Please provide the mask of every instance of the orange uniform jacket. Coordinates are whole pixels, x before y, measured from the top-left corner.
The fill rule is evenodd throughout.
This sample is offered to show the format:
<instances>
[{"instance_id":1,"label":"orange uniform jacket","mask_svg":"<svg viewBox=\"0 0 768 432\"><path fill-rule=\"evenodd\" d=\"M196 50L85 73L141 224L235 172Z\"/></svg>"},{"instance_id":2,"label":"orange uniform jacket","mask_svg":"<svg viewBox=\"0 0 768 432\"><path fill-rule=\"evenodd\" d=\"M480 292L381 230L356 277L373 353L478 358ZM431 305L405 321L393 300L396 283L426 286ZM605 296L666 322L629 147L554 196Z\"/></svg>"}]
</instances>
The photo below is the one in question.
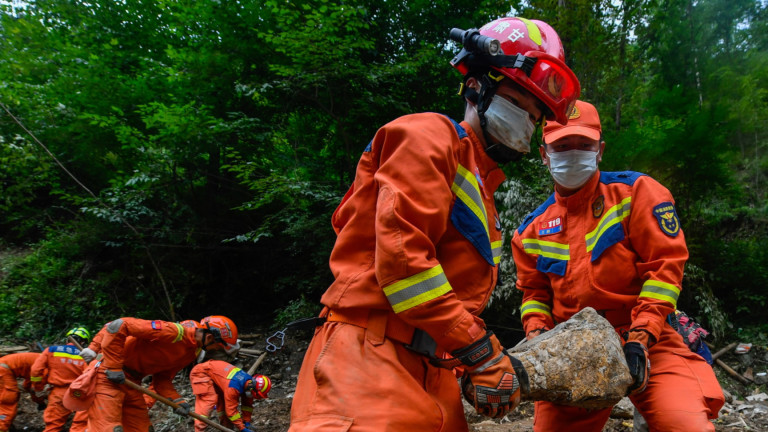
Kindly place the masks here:
<instances>
[{"instance_id":1,"label":"orange uniform jacket","mask_svg":"<svg viewBox=\"0 0 768 432\"><path fill-rule=\"evenodd\" d=\"M524 292L521 314L525 333L544 327L551 329L555 323L564 321L583 308L590 306L606 317L615 328L645 330L658 340L667 315L674 311L681 288L684 264L689 256L670 192L650 177L636 172L598 172L575 195L563 197L556 193L526 218L514 234L512 245L513 257L518 270L517 288Z\"/></svg>"},{"instance_id":2,"label":"orange uniform jacket","mask_svg":"<svg viewBox=\"0 0 768 432\"><path fill-rule=\"evenodd\" d=\"M110 370L124 370L127 378L139 381L145 376L152 375L154 389L158 394L172 400L181 398L171 382L180 369L194 362L199 352L198 344L195 339L195 329L183 327L177 323L162 321L154 321L123 317L109 323L97 334L101 351L104 356L101 367ZM91 344L91 350L96 345Z\"/></svg>"},{"instance_id":3,"label":"orange uniform jacket","mask_svg":"<svg viewBox=\"0 0 768 432\"><path fill-rule=\"evenodd\" d=\"M190 381L196 396L204 391L217 390L221 392L224 400L224 411L228 419L239 431L245 428L244 422L250 422L253 409L254 398L247 397L244 386L247 381L253 379L247 373L225 361L215 360L209 360L195 366L190 373ZM242 417L237 405L242 405ZM213 383L214 389L207 384Z\"/></svg>"},{"instance_id":4,"label":"orange uniform jacket","mask_svg":"<svg viewBox=\"0 0 768 432\"><path fill-rule=\"evenodd\" d=\"M329 261L335 280L320 300L333 312L380 310L389 314L388 319L409 330L389 337L408 343L415 327L426 331L442 349L449 352L468 345L483 334L484 323L477 316L484 308L497 282L502 230L492 196L505 177L498 164L486 155L480 141L466 123L459 124L440 114L424 113L401 117L381 128L366 149L357 167L355 180L331 219L338 238Z\"/></svg>"},{"instance_id":5,"label":"orange uniform jacket","mask_svg":"<svg viewBox=\"0 0 768 432\"><path fill-rule=\"evenodd\" d=\"M33 364L40 355L40 353L17 353L0 357L0 367L4 367L12 372L15 378L23 378L23 388L27 390L31 389L31 376L30 372Z\"/></svg>"},{"instance_id":6,"label":"orange uniform jacket","mask_svg":"<svg viewBox=\"0 0 768 432\"><path fill-rule=\"evenodd\" d=\"M67 386L85 370L87 364L79 354L79 350L75 347L71 345L57 345L46 348L41 355L38 356L31 369L31 380L34 384L35 390L42 391L46 383L55 386Z\"/></svg>"}]
</instances>

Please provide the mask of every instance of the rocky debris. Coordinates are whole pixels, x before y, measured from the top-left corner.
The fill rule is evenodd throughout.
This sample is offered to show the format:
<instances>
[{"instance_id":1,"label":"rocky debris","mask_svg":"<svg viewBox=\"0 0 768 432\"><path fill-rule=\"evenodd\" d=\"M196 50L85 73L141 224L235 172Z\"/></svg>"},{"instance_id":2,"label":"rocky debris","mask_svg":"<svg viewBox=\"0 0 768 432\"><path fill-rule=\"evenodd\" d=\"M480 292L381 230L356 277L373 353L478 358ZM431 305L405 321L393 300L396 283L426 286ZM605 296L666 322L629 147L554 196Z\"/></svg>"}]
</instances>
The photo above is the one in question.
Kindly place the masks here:
<instances>
[{"instance_id":1,"label":"rocky debris","mask_svg":"<svg viewBox=\"0 0 768 432\"><path fill-rule=\"evenodd\" d=\"M299 368L312 334L288 331L283 349L269 354L256 372L268 375L273 381L273 389L270 393L270 398L256 403L253 424L256 431L287 432L290 420L290 408ZM749 401L745 397L767 393L764 388L743 385L716 367L717 374L722 386L732 397L721 410L719 418L713 421L717 432L743 432L768 431L768 401ZM464 406L470 432L529 432L533 430L534 404L530 401L523 401L516 410L501 419L489 419L475 413L474 408L465 402ZM178 416L168 407L158 403L149 411L155 432L195 432L191 418ZM26 432L41 432L44 428L42 414L28 396L22 396L18 415L14 424L16 430ZM612 415L602 432L633 432L633 418L627 418L626 413ZM175 385L184 397L193 398L188 378L189 370L180 372L175 381ZM762 347L754 347L756 360L755 373L765 371L765 364L760 362L764 354ZM265 331L255 338L255 342L245 346L263 351L265 337L273 333ZM252 356L241 356L234 362L241 368L248 369L257 358ZM730 363L737 363L732 350L722 357Z\"/></svg>"},{"instance_id":2,"label":"rocky debris","mask_svg":"<svg viewBox=\"0 0 768 432\"><path fill-rule=\"evenodd\" d=\"M603 408L612 406L622 399L632 381L626 362L619 337L610 323L593 309L588 307L577 313L567 321L533 339L508 350L510 354L522 362L528 376L529 388L524 390L522 399L551 401L560 404L591 408Z\"/></svg>"}]
</instances>

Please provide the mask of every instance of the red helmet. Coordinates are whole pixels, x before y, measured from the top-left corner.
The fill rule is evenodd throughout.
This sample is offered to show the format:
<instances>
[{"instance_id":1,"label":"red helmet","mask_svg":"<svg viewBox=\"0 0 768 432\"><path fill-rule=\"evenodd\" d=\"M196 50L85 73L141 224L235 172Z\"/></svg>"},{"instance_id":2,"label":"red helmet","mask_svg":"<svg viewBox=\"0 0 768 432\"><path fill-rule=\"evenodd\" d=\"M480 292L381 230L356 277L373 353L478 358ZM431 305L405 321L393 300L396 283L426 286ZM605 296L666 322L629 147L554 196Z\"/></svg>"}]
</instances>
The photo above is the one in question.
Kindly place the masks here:
<instances>
[{"instance_id":1,"label":"red helmet","mask_svg":"<svg viewBox=\"0 0 768 432\"><path fill-rule=\"evenodd\" d=\"M203 328L201 324L198 322L194 320L185 320L178 323L183 327L188 328L195 328L195 329L199 328Z\"/></svg>"},{"instance_id":2,"label":"red helmet","mask_svg":"<svg viewBox=\"0 0 768 432\"><path fill-rule=\"evenodd\" d=\"M224 316L214 316L216 315L206 317L201 320L201 328L202 328L208 331L214 336L214 340L222 345L226 351L230 351L239 347L237 338L238 336L238 329L232 320Z\"/></svg>"},{"instance_id":3,"label":"red helmet","mask_svg":"<svg viewBox=\"0 0 768 432\"><path fill-rule=\"evenodd\" d=\"M464 75L478 67L490 67L522 86L545 104L552 113L547 113L547 118L563 124L567 124L568 116L580 94L580 85L576 76L566 64L563 47L558 35L552 27L541 21L515 17L504 17L488 23L479 30L479 35L499 40L501 52L496 55L469 52L466 48L450 62Z\"/></svg>"},{"instance_id":4,"label":"red helmet","mask_svg":"<svg viewBox=\"0 0 768 432\"><path fill-rule=\"evenodd\" d=\"M254 375L250 387L251 392L254 398L259 399L266 399L271 388L271 380L267 376L263 375Z\"/></svg>"}]
</instances>

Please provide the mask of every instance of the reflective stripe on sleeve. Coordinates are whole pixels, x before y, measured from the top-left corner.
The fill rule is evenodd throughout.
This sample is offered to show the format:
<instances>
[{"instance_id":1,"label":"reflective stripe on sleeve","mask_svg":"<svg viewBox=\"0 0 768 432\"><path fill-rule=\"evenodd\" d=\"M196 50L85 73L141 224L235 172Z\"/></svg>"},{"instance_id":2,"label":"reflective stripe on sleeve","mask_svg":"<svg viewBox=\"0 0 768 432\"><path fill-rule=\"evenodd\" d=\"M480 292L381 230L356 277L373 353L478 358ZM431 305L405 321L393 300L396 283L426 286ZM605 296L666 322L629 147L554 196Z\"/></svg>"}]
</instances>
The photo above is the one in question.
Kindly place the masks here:
<instances>
[{"instance_id":1,"label":"reflective stripe on sleeve","mask_svg":"<svg viewBox=\"0 0 768 432\"><path fill-rule=\"evenodd\" d=\"M677 301L681 290L674 285L656 280L647 280L643 285L642 289L638 297L646 297L664 301L671 303L673 308L676 308Z\"/></svg>"},{"instance_id":2,"label":"reflective stripe on sleeve","mask_svg":"<svg viewBox=\"0 0 768 432\"><path fill-rule=\"evenodd\" d=\"M499 264L501 255L502 253L502 248L503 242L501 241L491 242L492 253L493 255L493 260L495 264Z\"/></svg>"},{"instance_id":3,"label":"reflective stripe on sleeve","mask_svg":"<svg viewBox=\"0 0 768 432\"><path fill-rule=\"evenodd\" d=\"M529 313L542 313L546 315L551 317L551 308L547 305L541 302L533 300L529 300L531 301L524 302L520 308L521 312L521 318Z\"/></svg>"},{"instance_id":4,"label":"reflective stripe on sleeve","mask_svg":"<svg viewBox=\"0 0 768 432\"><path fill-rule=\"evenodd\" d=\"M40 382L42 381L42 377L36 377L32 376L31 378L30 376L30 381L33 382Z\"/></svg>"},{"instance_id":5,"label":"reflective stripe on sleeve","mask_svg":"<svg viewBox=\"0 0 768 432\"><path fill-rule=\"evenodd\" d=\"M235 367L229 372L226 378L228 379L232 379L232 378L235 374L241 370L242 369L238 368Z\"/></svg>"},{"instance_id":6,"label":"reflective stripe on sleeve","mask_svg":"<svg viewBox=\"0 0 768 432\"><path fill-rule=\"evenodd\" d=\"M238 411L238 413L230 417L229 418L230 421L234 421L240 419L241 417L241 415Z\"/></svg>"},{"instance_id":7,"label":"reflective stripe on sleeve","mask_svg":"<svg viewBox=\"0 0 768 432\"><path fill-rule=\"evenodd\" d=\"M178 342L182 340L184 335L184 327L182 326L178 323L173 323L176 327L178 332L176 337L174 341L172 342L174 343Z\"/></svg>"},{"instance_id":8,"label":"reflective stripe on sleeve","mask_svg":"<svg viewBox=\"0 0 768 432\"><path fill-rule=\"evenodd\" d=\"M613 206L607 211L598 224L596 228L585 236L587 251L588 252L592 251L600 238L607 229L616 224L621 222L630 215L631 203L631 195L620 202L620 203Z\"/></svg>"},{"instance_id":9,"label":"reflective stripe on sleeve","mask_svg":"<svg viewBox=\"0 0 768 432\"><path fill-rule=\"evenodd\" d=\"M525 253L539 255L549 258L568 261L570 259L569 246L568 244L563 244L554 242L527 238L521 240Z\"/></svg>"},{"instance_id":10,"label":"reflective stripe on sleeve","mask_svg":"<svg viewBox=\"0 0 768 432\"><path fill-rule=\"evenodd\" d=\"M440 264L430 269L397 282L384 288L384 292L395 313L398 313L419 305L438 297L452 290Z\"/></svg>"}]
</instances>

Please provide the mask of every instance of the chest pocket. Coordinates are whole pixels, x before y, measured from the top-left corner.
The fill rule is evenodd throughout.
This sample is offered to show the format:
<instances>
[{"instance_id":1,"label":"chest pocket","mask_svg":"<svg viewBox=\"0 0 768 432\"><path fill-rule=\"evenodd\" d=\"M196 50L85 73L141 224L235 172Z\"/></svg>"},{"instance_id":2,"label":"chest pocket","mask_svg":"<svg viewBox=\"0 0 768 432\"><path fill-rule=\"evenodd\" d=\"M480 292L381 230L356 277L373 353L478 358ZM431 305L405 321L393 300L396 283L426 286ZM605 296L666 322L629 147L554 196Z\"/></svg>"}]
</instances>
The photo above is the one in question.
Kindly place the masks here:
<instances>
[{"instance_id":1,"label":"chest pocket","mask_svg":"<svg viewBox=\"0 0 768 432\"><path fill-rule=\"evenodd\" d=\"M591 262L597 260L603 252L611 246L623 240L625 236L621 222L630 216L631 202L631 197L627 197L618 204L611 207L600 220L595 229L588 233L585 237L587 252L591 252Z\"/></svg>"},{"instance_id":2,"label":"chest pocket","mask_svg":"<svg viewBox=\"0 0 768 432\"><path fill-rule=\"evenodd\" d=\"M459 165L451 190L457 196L450 215L450 219L455 228L475 247L478 252L491 266L495 266L498 262L501 251L501 242L494 242L494 247L492 248L490 239L488 218L479 183L476 177L467 169Z\"/></svg>"}]
</instances>

